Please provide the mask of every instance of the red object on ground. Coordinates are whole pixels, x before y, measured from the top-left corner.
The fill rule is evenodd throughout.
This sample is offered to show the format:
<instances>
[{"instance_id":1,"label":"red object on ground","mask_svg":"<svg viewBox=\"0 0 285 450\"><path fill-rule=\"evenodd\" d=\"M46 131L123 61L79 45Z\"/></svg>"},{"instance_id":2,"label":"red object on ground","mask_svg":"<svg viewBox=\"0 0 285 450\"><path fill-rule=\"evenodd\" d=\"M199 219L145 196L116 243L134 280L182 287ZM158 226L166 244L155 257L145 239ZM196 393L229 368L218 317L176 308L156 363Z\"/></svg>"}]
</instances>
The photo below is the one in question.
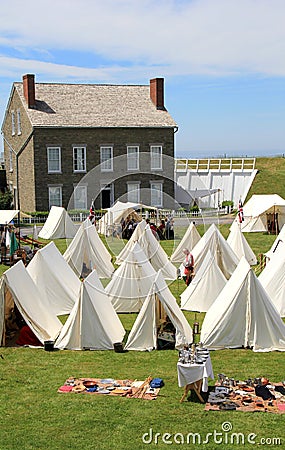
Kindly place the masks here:
<instances>
[{"instance_id":1,"label":"red object on ground","mask_svg":"<svg viewBox=\"0 0 285 450\"><path fill-rule=\"evenodd\" d=\"M17 341L16 340L16 345L22 346L27 345L39 346L43 346L43 345L38 339L30 328L26 325L25 325L21 328L19 337Z\"/></svg>"}]
</instances>

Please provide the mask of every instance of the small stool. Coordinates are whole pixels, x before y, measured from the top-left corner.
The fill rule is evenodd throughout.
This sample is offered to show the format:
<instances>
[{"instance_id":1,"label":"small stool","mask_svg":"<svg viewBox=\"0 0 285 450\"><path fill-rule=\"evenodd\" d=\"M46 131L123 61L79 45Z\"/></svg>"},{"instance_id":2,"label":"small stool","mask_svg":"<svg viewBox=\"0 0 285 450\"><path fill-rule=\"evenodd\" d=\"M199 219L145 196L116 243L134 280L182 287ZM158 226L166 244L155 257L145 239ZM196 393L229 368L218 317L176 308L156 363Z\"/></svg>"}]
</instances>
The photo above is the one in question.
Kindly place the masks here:
<instances>
[{"instance_id":1,"label":"small stool","mask_svg":"<svg viewBox=\"0 0 285 450\"><path fill-rule=\"evenodd\" d=\"M201 395L202 379L190 384L188 384L185 386L183 395L181 398L180 403L182 403L184 401L188 394L190 390L194 390L201 403L205 403L204 400Z\"/></svg>"}]
</instances>

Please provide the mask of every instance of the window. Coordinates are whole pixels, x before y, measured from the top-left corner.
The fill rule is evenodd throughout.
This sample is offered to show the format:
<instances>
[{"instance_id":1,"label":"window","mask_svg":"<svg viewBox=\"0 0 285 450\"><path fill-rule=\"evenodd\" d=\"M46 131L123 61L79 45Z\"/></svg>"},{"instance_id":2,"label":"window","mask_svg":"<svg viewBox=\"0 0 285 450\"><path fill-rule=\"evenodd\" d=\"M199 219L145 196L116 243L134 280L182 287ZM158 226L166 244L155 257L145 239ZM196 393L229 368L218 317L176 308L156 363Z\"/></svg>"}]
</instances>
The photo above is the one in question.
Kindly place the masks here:
<instances>
[{"instance_id":1,"label":"window","mask_svg":"<svg viewBox=\"0 0 285 450\"><path fill-rule=\"evenodd\" d=\"M61 151L60 147L48 147L47 149L48 163L48 173L60 173L61 171Z\"/></svg>"},{"instance_id":2,"label":"window","mask_svg":"<svg viewBox=\"0 0 285 450\"><path fill-rule=\"evenodd\" d=\"M21 135L21 118L20 109L18 109L17 112L17 121L18 135Z\"/></svg>"},{"instance_id":3,"label":"window","mask_svg":"<svg viewBox=\"0 0 285 450\"><path fill-rule=\"evenodd\" d=\"M76 186L74 189L74 209L85 210L87 209L87 186Z\"/></svg>"},{"instance_id":4,"label":"window","mask_svg":"<svg viewBox=\"0 0 285 450\"><path fill-rule=\"evenodd\" d=\"M113 147L109 146L100 147L100 156L101 170L102 172L113 171Z\"/></svg>"},{"instance_id":5,"label":"window","mask_svg":"<svg viewBox=\"0 0 285 450\"><path fill-rule=\"evenodd\" d=\"M51 208L51 206L62 206L62 187L60 186L50 186L49 189L49 208Z\"/></svg>"},{"instance_id":6,"label":"window","mask_svg":"<svg viewBox=\"0 0 285 450\"><path fill-rule=\"evenodd\" d=\"M162 146L151 146L151 169L154 170L162 170Z\"/></svg>"},{"instance_id":7,"label":"window","mask_svg":"<svg viewBox=\"0 0 285 450\"><path fill-rule=\"evenodd\" d=\"M13 110L11 113L11 123L12 135L15 135L15 113Z\"/></svg>"},{"instance_id":8,"label":"window","mask_svg":"<svg viewBox=\"0 0 285 450\"><path fill-rule=\"evenodd\" d=\"M12 149L9 149L9 171L12 172L13 172L13 154Z\"/></svg>"},{"instance_id":9,"label":"window","mask_svg":"<svg viewBox=\"0 0 285 450\"><path fill-rule=\"evenodd\" d=\"M140 182L128 182L127 185L128 200L129 202L138 203L140 202Z\"/></svg>"},{"instance_id":10,"label":"window","mask_svg":"<svg viewBox=\"0 0 285 450\"><path fill-rule=\"evenodd\" d=\"M74 147L73 148L73 162L74 172L86 172L86 147L84 146L76 147L78 146Z\"/></svg>"},{"instance_id":11,"label":"window","mask_svg":"<svg viewBox=\"0 0 285 450\"><path fill-rule=\"evenodd\" d=\"M139 170L139 147L137 146L128 146L127 149L127 170Z\"/></svg>"},{"instance_id":12,"label":"window","mask_svg":"<svg viewBox=\"0 0 285 450\"><path fill-rule=\"evenodd\" d=\"M151 206L162 207L163 205L163 183L159 182L151 182Z\"/></svg>"}]
</instances>

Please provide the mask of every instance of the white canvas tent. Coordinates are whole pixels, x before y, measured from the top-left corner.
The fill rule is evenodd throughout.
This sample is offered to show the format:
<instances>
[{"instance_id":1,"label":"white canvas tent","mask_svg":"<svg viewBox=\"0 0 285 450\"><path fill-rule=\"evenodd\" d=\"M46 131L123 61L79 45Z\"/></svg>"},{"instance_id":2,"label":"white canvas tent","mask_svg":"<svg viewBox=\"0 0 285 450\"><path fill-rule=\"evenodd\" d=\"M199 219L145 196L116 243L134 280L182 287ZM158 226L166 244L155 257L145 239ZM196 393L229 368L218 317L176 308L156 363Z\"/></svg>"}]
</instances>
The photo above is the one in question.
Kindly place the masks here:
<instances>
[{"instance_id":1,"label":"white canvas tent","mask_svg":"<svg viewBox=\"0 0 285 450\"><path fill-rule=\"evenodd\" d=\"M272 225L274 225L274 221L278 222L279 230L284 225L285 221L285 200L277 194L271 194L269 195L253 195L245 205L244 204L243 211L244 220L241 224L242 232L263 232L268 231L268 224L269 222L272 231Z\"/></svg>"},{"instance_id":2,"label":"white canvas tent","mask_svg":"<svg viewBox=\"0 0 285 450\"><path fill-rule=\"evenodd\" d=\"M163 275L165 279L170 280L175 280L177 277L177 270L175 266L170 262L166 253L161 246L153 234L151 229L148 224L144 230L138 241L139 244L142 249L153 267L156 271L161 270Z\"/></svg>"},{"instance_id":3,"label":"white canvas tent","mask_svg":"<svg viewBox=\"0 0 285 450\"><path fill-rule=\"evenodd\" d=\"M120 226L121 220L126 218L130 214L134 214L139 221L139 217L136 211L143 208L152 209L157 209L139 203L127 202L123 202L117 201L112 207L107 209L107 211L98 222L98 232L106 236L110 236L113 232L116 227Z\"/></svg>"},{"instance_id":4,"label":"white canvas tent","mask_svg":"<svg viewBox=\"0 0 285 450\"><path fill-rule=\"evenodd\" d=\"M79 279L75 274L63 257L53 242L51 242L38 251L27 267L27 270L37 287L41 295L39 300L47 306L50 311L57 315L69 314L78 298L80 290L81 283Z\"/></svg>"},{"instance_id":5,"label":"white canvas tent","mask_svg":"<svg viewBox=\"0 0 285 450\"><path fill-rule=\"evenodd\" d=\"M19 211L20 210L0 210L0 224L2 225L6 225L10 223L14 218L15 217L18 215Z\"/></svg>"},{"instance_id":6,"label":"white canvas tent","mask_svg":"<svg viewBox=\"0 0 285 450\"><path fill-rule=\"evenodd\" d=\"M114 273L111 280L105 289L116 311L121 313L128 312L138 312L140 309L147 295L156 275L155 271L138 243L136 242L133 246L126 259Z\"/></svg>"},{"instance_id":7,"label":"white canvas tent","mask_svg":"<svg viewBox=\"0 0 285 450\"><path fill-rule=\"evenodd\" d=\"M257 260L255 255L245 237L241 231L240 223L234 222L231 228L231 230L227 240L228 243L240 260L243 255L250 265L257 265Z\"/></svg>"},{"instance_id":8,"label":"white canvas tent","mask_svg":"<svg viewBox=\"0 0 285 450\"><path fill-rule=\"evenodd\" d=\"M219 267L223 273L228 280L236 268L239 262L238 258L233 251L227 242L218 229L215 224L212 224L196 245L192 251L194 259L194 264L195 272L197 272L200 266L205 258L208 251L210 251L214 256ZM183 266L181 266L181 273L183 270Z\"/></svg>"},{"instance_id":9,"label":"white canvas tent","mask_svg":"<svg viewBox=\"0 0 285 450\"><path fill-rule=\"evenodd\" d=\"M147 224L145 220L141 220L137 225L131 237L123 248L119 254L116 259L116 264L120 264L126 259L134 244L140 238L144 231Z\"/></svg>"},{"instance_id":10,"label":"white canvas tent","mask_svg":"<svg viewBox=\"0 0 285 450\"><path fill-rule=\"evenodd\" d=\"M2 337L3 331L3 327L5 299L5 290L9 290L17 307L26 323L37 337L43 344L45 340L54 340L60 332L62 325L58 318L47 308L40 302L41 296L39 291L23 265L22 261L19 262L6 271L1 278L0 287L0 301L1 305L0 312L0 336Z\"/></svg>"},{"instance_id":11,"label":"white canvas tent","mask_svg":"<svg viewBox=\"0 0 285 450\"><path fill-rule=\"evenodd\" d=\"M82 350L84 349L105 350L113 349L115 343L122 342L125 332L120 320L103 288L95 269L84 281L81 285L80 295L55 344L58 349Z\"/></svg>"},{"instance_id":12,"label":"white canvas tent","mask_svg":"<svg viewBox=\"0 0 285 450\"><path fill-rule=\"evenodd\" d=\"M285 253L281 253L275 254L266 266L261 273L258 278L260 282L268 294L280 315L281 317L285 317Z\"/></svg>"},{"instance_id":13,"label":"white canvas tent","mask_svg":"<svg viewBox=\"0 0 285 450\"><path fill-rule=\"evenodd\" d=\"M50 240L62 238L66 238L71 239L75 236L77 229L67 212L63 207L52 206L46 221L43 227L39 233L39 237L43 239L50 239Z\"/></svg>"},{"instance_id":14,"label":"white canvas tent","mask_svg":"<svg viewBox=\"0 0 285 450\"><path fill-rule=\"evenodd\" d=\"M69 245L63 256L78 277L82 275L84 276L84 271L90 272L95 268L100 278L109 278L115 270L111 262L111 256L100 238L94 225L90 221L89 219L86 219L79 228L75 236Z\"/></svg>"},{"instance_id":15,"label":"white canvas tent","mask_svg":"<svg viewBox=\"0 0 285 450\"><path fill-rule=\"evenodd\" d=\"M125 349L130 350L150 351L157 348L157 339L159 320L158 310L159 310L158 301L176 329L175 337L175 345L177 349L181 348L185 345L192 343L193 339L192 330L183 313L179 308L175 298L170 291L162 275L161 271L159 270L147 296L128 337Z\"/></svg>"},{"instance_id":16,"label":"white canvas tent","mask_svg":"<svg viewBox=\"0 0 285 450\"><path fill-rule=\"evenodd\" d=\"M285 253L285 226L284 224L269 251L265 253L265 255L267 259L267 263L277 255Z\"/></svg>"},{"instance_id":17,"label":"white canvas tent","mask_svg":"<svg viewBox=\"0 0 285 450\"><path fill-rule=\"evenodd\" d=\"M218 266L215 257L208 251L205 258L190 284L183 292L181 295L181 309L185 310L201 312L207 312L210 307L217 297L225 285L227 281L224 275Z\"/></svg>"},{"instance_id":18,"label":"white canvas tent","mask_svg":"<svg viewBox=\"0 0 285 450\"><path fill-rule=\"evenodd\" d=\"M285 325L267 293L243 256L234 273L208 311L204 319L201 331L201 339L203 343L207 348L215 350L229 348L250 347L256 352L267 352L276 350L285 351Z\"/></svg>"},{"instance_id":19,"label":"white canvas tent","mask_svg":"<svg viewBox=\"0 0 285 450\"><path fill-rule=\"evenodd\" d=\"M184 248L188 248L191 252L192 250L201 238L201 237L194 223L192 221L191 223L188 227L181 241L177 247L174 251L170 259L171 262L176 263L182 263L185 257L186 256L182 253Z\"/></svg>"}]
</instances>

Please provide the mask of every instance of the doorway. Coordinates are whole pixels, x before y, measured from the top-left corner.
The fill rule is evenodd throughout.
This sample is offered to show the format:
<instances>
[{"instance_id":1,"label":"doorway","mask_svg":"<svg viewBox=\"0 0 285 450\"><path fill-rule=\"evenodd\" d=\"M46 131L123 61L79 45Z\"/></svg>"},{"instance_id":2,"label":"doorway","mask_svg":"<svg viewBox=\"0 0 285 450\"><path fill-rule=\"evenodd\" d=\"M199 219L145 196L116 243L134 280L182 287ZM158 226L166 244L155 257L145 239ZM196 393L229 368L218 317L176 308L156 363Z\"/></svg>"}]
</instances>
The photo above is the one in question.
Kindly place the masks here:
<instances>
[{"instance_id":1,"label":"doorway","mask_svg":"<svg viewBox=\"0 0 285 450\"><path fill-rule=\"evenodd\" d=\"M107 185L103 187L101 191L101 208L104 209L110 208L113 203L113 185Z\"/></svg>"}]
</instances>

